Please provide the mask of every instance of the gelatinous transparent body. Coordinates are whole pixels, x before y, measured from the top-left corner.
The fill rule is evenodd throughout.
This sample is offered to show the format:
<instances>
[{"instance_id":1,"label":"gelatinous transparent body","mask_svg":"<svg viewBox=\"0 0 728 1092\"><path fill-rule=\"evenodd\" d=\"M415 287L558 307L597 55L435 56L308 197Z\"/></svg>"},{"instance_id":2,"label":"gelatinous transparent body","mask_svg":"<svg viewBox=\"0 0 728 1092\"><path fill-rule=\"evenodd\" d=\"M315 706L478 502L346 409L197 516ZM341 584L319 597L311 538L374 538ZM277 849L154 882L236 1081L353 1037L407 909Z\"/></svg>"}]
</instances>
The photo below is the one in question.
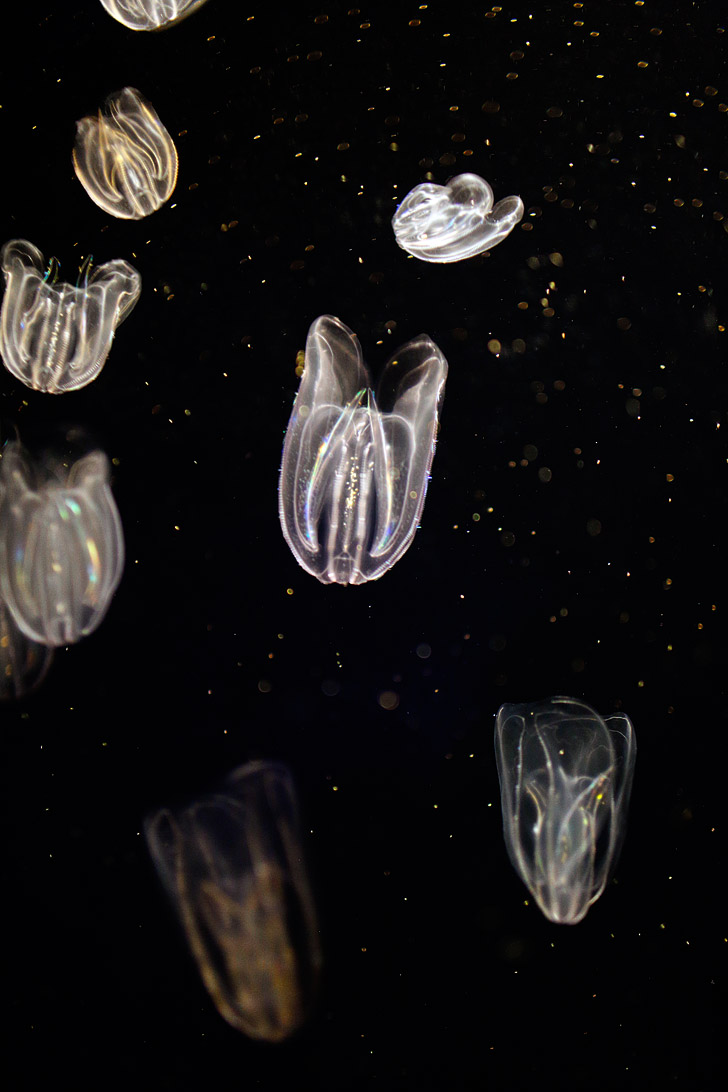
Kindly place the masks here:
<instances>
[{"instance_id":1,"label":"gelatinous transparent body","mask_svg":"<svg viewBox=\"0 0 728 1092\"><path fill-rule=\"evenodd\" d=\"M504 239L522 218L524 207L520 197L510 196L493 205L493 191L485 180L474 174L467 173L455 177L445 186L429 183L420 184L410 191L397 209L392 222L397 243L400 247L421 260L440 263L449 263L466 259L492 248Z\"/></svg>"},{"instance_id":2,"label":"gelatinous transparent body","mask_svg":"<svg viewBox=\"0 0 728 1092\"><path fill-rule=\"evenodd\" d=\"M603 718L582 701L566 697L556 697L539 703L501 706L496 719L495 740L506 846L513 865L546 917L556 923L574 924L582 920L591 905L599 898L618 856L624 832L637 746L629 717L621 713Z\"/></svg>"},{"instance_id":3,"label":"gelatinous transparent body","mask_svg":"<svg viewBox=\"0 0 728 1092\"><path fill-rule=\"evenodd\" d=\"M73 160L76 174L88 194L97 205L112 216L125 219L141 219L158 209L171 195L176 185L178 166L177 151L170 135L149 102L134 88L126 87L105 99L104 111L77 121Z\"/></svg>"},{"instance_id":4,"label":"gelatinous transparent body","mask_svg":"<svg viewBox=\"0 0 728 1092\"><path fill-rule=\"evenodd\" d=\"M102 451L93 451L66 468L60 466L51 475L34 469L20 445L14 442L4 448L0 470L0 590L7 606L20 630L33 640L49 646L70 645L97 628L104 616L123 572L124 550L122 527L109 485L109 464Z\"/></svg>"},{"instance_id":5,"label":"gelatinous transparent body","mask_svg":"<svg viewBox=\"0 0 728 1092\"><path fill-rule=\"evenodd\" d=\"M316 990L321 960L313 902L303 861L295 795L289 771L281 763L255 762L233 771L221 791L204 797L179 811L161 810L145 821L146 837L156 868L177 910L203 980L219 1012L235 1028L256 1039L280 1042L303 1023Z\"/></svg>"},{"instance_id":6,"label":"gelatinous transparent body","mask_svg":"<svg viewBox=\"0 0 728 1092\"><path fill-rule=\"evenodd\" d=\"M207 0L101 0L102 5L113 18L132 30L153 30L164 29L182 20L202 6Z\"/></svg>"},{"instance_id":7,"label":"gelatinous transparent body","mask_svg":"<svg viewBox=\"0 0 728 1092\"><path fill-rule=\"evenodd\" d=\"M284 536L300 565L324 583L356 584L381 577L410 546L422 512L435 443L439 413L448 367L443 354L425 334L403 345L385 367L376 399L357 337L338 318L322 315L310 327L305 354L305 368L286 434L279 484L279 513Z\"/></svg>"},{"instance_id":8,"label":"gelatinous transparent body","mask_svg":"<svg viewBox=\"0 0 728 1092\"><path fill-rule=\"evenodd\" d=\"M54 655L53 649L27 637L18 626L3 600L0 596L0 700L10 701L24 697L38 687L43 680L52 662Z\"/></svg>"},{"instance_id":9,"label":"gelatinous transparent body","mask_svg":"<svg viewBox=\"0 0 728 1092\"><path fill-rule=\"evenodd\" d=\"M116 328L132 310L140 294L141 280L139 273L125 261L115 260L93 269L90 276L77 286L57 282L44 272L43 254L26 240L11 240L1 249L0 258L6 284L0 317L0 353L7 368L16 378L35 390L57 394L81 388L96 378L107 358Z\"/></svg>"}]
</instances>

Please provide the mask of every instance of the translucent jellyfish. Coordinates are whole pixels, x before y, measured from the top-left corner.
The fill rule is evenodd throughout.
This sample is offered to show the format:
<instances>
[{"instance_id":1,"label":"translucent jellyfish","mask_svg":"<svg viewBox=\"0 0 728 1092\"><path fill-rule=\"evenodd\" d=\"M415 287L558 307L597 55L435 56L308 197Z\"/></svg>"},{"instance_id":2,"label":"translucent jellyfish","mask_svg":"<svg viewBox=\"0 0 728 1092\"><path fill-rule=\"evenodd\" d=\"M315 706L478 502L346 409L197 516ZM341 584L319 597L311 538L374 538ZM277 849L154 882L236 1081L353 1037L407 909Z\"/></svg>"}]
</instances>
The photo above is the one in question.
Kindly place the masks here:
<instances>
[{"instance_id":1,"label":"translucent jellyfish","mask_svg":"<svg viewBox=\"0 0 728 1092\"><path fill-rule=\"evenodd\" d=\"M207 0L101 0L103 7L116 20L132 30L151 30L166 29L190 15L204 4Z\"/></svg>"},{"instance_id":2,"label":"translucent jellyfish","mask_svg":"<svg viewBox=\"0 0 728 1092\"><path fill-rule=\"evenodd\" d=\"M5 244L0 255L6 286L0 314L0 353L7 368L16 378L35 390L57 394L81 388L95 379L106 361L116 328L131 312L141 292L141 276L131 265L121 260L114 260L96 268L76 286L57 282L53 274L54 264L45 272L43 254L26 240L12 240Z\"/></svg>"},{"instance_id":3,"label":"translucent jellyfish","mask_svg":"<svg viewBox=\"0 0 728 1092\"><path fill-rule=\"evenodd\" d=\"M119 515L109 485L109 463L102 451L94 451L75 461L69 468L59 465L53 472L33 467L19 443L8 444L3 452L0 473L0 590L18 628L30 639L52 647L72 644L99 627L121 578L124 559L124 541Z\"/></svg>"},{"instance_id":4,"label":"translucent jellyfish","mask_svg":"<svg viewBox=\"0 0 728 1092\"><path fill-rule=\"evenodd\" d=\"M556 923L575 924L582 920L591 905L599 898L618 857L624 834L636 752L634 733L629 718L622 713L603 718L590 707L575 698L555 697L536 704L502 705L496 717L495 744L500 785L505 841L512 864L546 917Z\"/></svg>"},{"instance_id":5,"label":"translucent jellyfish","mask_svg":"<svg viewBox=\"0 0 728 1092\"><path fill-rule=\"evenodd\" d=\"M158 209L171 195L176 185L178 166L177 151L170 135L149 102L134 88L126 87L106 98L103 111L77 121L73 161L76 174L88 194L97 205L112 216L125 219L141 219Z\"/></svg>"},{"instance_id":6,"label":"translucent jellyfish","mask_svg":"<svg viewBox=\"0 0 728 1092\"><path fill-rule=\"evenodd\" d=\"M176 908L204 983L220 1014L235 1028L251 1037L274 1042L285 1039L304 1022L315 994L321 961L315 912L303 859L296 802L290 771L279 763L253 762L234 771L220 790L178 810L161 809L146 820L146 840L158 872Z\"/></svg>"},{"instance_id":7,"label":"translucent jellyfish","mask_svg":"<svg viewBox=\"0 0 728 1092\"><path fill-rule=\"evenodd\" d=\"M27 637L18 626L3 600L0 596L0 700L9 701L20 699L34 690L41 684L52 662L54 655L54 650Z\"/></svg>"},{"instance_id":8,"label":"translucent jellyfish","mask_svg":"<svg viewBox=\"0 0 728 1092\"><path fill-rule=\"evenodd\" d=\"M386 366L376 399L356 335L336 317L320 316L309 329L305 357L305 368L286 434L279 484L279 515L284 536L299 564L323 583L356 584L376 579L393 566L411 544L423 509L448 366L443 354L425 334L403 345Z\"/></svg>"},{"instance_id":9,"label":"translucent jellyfish","mask_svg":"<svg viewBox=\"0 0 728 1092\"><path fill-rule=\"evenodd\" d=\"M429 183L420 184L410 191L398 207L392 221L396 241L401 248L421 260L439 263L449 263L466 259L490 249L502 241L522 218L524 207L520 197L514 195L503 199L493 206L493 192L488 182L475 174L467 173L455 177L445 186Z\"/></svg>"}]
</instances>

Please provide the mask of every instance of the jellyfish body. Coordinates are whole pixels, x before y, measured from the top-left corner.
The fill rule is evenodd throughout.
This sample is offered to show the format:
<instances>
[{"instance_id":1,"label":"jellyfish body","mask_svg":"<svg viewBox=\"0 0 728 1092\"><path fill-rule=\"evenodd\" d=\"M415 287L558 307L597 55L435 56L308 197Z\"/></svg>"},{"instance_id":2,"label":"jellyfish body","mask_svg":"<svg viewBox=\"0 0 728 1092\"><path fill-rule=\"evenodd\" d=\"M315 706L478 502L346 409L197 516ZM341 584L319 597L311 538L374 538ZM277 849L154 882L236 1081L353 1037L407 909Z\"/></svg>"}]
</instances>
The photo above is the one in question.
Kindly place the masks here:
<instances>
[{"instance_id":1,"label":"jellyfish body","mask_svg":"<svg viewBox=\"0 0 728 1092\"><path fill-rule=\"evenodd\" d=\"M504 198L494 206L493 190L487 182L476 174L467 173L455 177L445 186L429 183L420 184L408 193L395 212L392 223L396 241L401 248L420 260L436 263L451 263L469 258L492 248L502 241L522 218L525 209L521 199L515 195Z\"/></svg>"},{"instance_id":2,"label":"jellyfish body","mask_svg":"<svg viewBox=\"0 0 728 1092\"><path fill-rule=\"evenodd\" d=\"M73 158L75 173L90 197L97 205L112 216L123 219L141 219L160 208L170 197L176 185L178 166L177 150L171 137L150 103L135 88L126 87L106 98L104 108L96 115L83 118L77 122Z\"/></svg>"},{"instance_id":3,"label":"jellyfish body","mask_svg":"<svg viewBox=\"0 0 728 1092\"><path fill-rule=\"evenodd\" d=\"M181 21L206 3L206 0L101 0L102 5L113 18L128 28L137 31L148 31L165 29Z\"/></svg>"},{"instance_id":4,"label":"jellyfish body","mask_svg":"<svg viewBox=\"0 0 728 1092\"><path fill-rule=\"evenodd\" d=\"M176 810L162 809L148 817L144 828L152 859L177 912L204 983L220 1014L235 1028L253 1038L276 1042L290 1036L305 1020L316 991L321 959L314 908L303 857L295 794L290 773L281 763L253 762L234 771L220 789Z\"/></svg>"},{"instance_id":5,"label":"jellyfish body","mask_svg":"<svg viewBox=\"0 0 728 1092\"><path fill-rule=\"evenodd\" d=\"M602 893L618 857L624 835L636 750L633 728L627 715L619 714L604 718L583 702L573 698L557 697L538 703L501 706L496 718L495 741L505 840L511 862L546 917L556 923L576 924Z\"/></svg>"},{"instance_id":6,"label":"jellyfish body","mask_svg":"<svg viewBox=\"0 0 728 1092\"><path fill-rule=\"evenodd\" d=\"M61 466L49 476L36 470L18 443L6 445L0 466L0 587L3 599L21 631L32 640L51 647L72 644L97 628L103 619L123 572L124 544L120 518L109 486L109 463L102 451L93 451L66 468Z\"/></svg>"},{"instance_id":7,"label":"jellyfish body","mask_svg":"<svg viewBox=\"0 0 728 1092\"><path fill-rule=\"evenodd\" d=\"M11 240L0 251L0 260L6 283L0 316L0 353L7 369L25 385L39 391L57 394L82 388L97 377L108 356L116 328L131 312L141 293L141 276L131 265L119 259L86 271L80 284L75 286L57 280L46 273L42 252L26 240Z\"/></svg>"},{"instance_id":8,"label":"jellyfish body","mask_svg":"<svg viewBox=\"0 0 728 1092\"><path fill-rule=\"evenodd\" d=\"M386 366L375 396L357 336L336 317L323 315L312 324L307 339L304 372L286 433L279 484L279 513L283 534L299 564L323 583L357 584L380 577L398 561L412 543L424 505L448 366L442 352L425 334L401 347Z\"/></svg>"}]
</instances>

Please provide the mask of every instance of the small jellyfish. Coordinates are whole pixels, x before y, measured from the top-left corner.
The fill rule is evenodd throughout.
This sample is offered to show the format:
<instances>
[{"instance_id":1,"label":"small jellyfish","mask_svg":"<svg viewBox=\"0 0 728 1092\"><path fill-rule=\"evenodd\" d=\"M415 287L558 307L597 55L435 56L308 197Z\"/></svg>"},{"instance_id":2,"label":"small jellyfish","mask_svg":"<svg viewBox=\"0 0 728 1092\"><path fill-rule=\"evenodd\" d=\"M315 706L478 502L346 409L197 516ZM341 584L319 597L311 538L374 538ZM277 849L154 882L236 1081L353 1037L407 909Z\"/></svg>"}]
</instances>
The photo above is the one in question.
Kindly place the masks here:
<instances>
[{"instance_id":1,"label":"small jellyfish","mask_svg":"<svg viewBox=\"0 0 728 1092\"><path fill-rule=\"evenodd\" d=\"M1 249L0 260L6 283L0 316L0 353L7 369L25 385L39 391L57 394L79 389L94 380L106 361L116 328L131 312L141 293L141 276L131 265L119 259L94 268L89 277L87 266L79 284L75 286L57 281L58 264L52 261L46 273L42 253L32 244L24 240L11 240Z\"/></svg>"},{"instance_id":2,"label":"small jellyfish","mask_svg":"<svg viewBox=\"0 0 728 1092\"><path fill-rule=\"evenodd\" d=\"M73 159L76 174L91 199L104 211L118 218L139 220L157 210L168 200L176 185L178 166L177 151L171 137L149 102L134 88L126 87L106 98L103 111L94 116L85 117L77 122Z\"/></svg>"},{"instance_id":3,"label":"small jellyfish","mask_svg":"<svg viewBox=\"0 0 728 1092\"><path fill-rule=\"evenodd\" d=\"M636 753L634 732L629 718L623 713L603 718L585 703L570 697L556 697L542 702L501 706L496 717L495 748L501 791L504 837L511 862L546 917L556 923L575 924L582 920L593 903L598 899L617 860L624 835Z\"/></svg>"},{"instance_id":4,"label":"small jellyfish","mask_svg":"<svg viewBox=\"0 0 728 1092\"><path fill-rule=\"evenodd\" d=\"M378 578L398 561L412 543L424 505L448 366L439 348L424 333L401 347L386 366L375 397L357 336L336 317L323 315L312 324L307 339L304 372L285 436L279 486L279 515L284 536L299 564L323 583L357 584Z\"/></svg>"},{"instance_id":5,"label":"small jellyfish","mask_svg":"<svg viewBox=\"0 0 728 1092\"><path fill-rule=\"evenodd\" d=\"M259 761L234 770L220 790L177 810L162 809L145 820L146 838L156 869L177 911L204 983L220 1014L236 1029L255 1039L277 1042L289 1037L305 1020L316 991L321 961L315 912L303 858L296 802L290 771L280 763Z\"/></svg>"},{"instance_id":6,"label":"small jellyfish","mask_svg":"<svg viewBox=\"0 0 728 1092\"><path fill-rule=\"evenodd\" d=\"M466 259L490 249L502 241L522 218L525 209L519 196L508 196L493 206L493 192L488 182L471 172L454 177L446 186L429 183L420 184L410 191L396 210L392 224L397 243L401 248L421 260L438 263L450 263Z\"/></svg>"},{"instance_id":7,"label":"small jellyfish","mask_svg":"<svg viewBox=\"0 0 728 1092\"><path fill-rule=\"evenodd\" d=\"M125 26L133 30L144 31L166 29L190 15L204 4L207 0L101 0L101 4L112 17Z\"/></svg>"},{"instance_id":8,"label":"small jellyfish","mask_svg":"<svg viewBox=\"0 0 728 1092\"><path fill-rule=\"evenodd\" d=\"M33 466L19 443L6 444L0 464L0 592L18 628L31 640L51 647L71 644L95 630L104 618L123 572L124 544L120 518L109 486L109 463L102 451L93 451L71 464L49 473Z\"/></svg>"}]
</instances>

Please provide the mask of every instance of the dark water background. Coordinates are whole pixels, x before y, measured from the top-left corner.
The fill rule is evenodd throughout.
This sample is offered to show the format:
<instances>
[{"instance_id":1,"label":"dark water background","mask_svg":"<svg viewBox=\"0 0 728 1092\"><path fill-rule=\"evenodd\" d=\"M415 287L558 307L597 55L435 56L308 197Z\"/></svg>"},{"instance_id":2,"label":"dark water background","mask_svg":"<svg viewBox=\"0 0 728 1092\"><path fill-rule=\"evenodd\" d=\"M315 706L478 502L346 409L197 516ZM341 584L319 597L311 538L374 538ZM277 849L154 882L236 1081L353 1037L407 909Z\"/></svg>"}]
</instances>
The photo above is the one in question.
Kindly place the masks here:
<instances>
[{"instance_id":1,"label":"dark water background","mask_svg":"<svg viewBox=\"0 0 728 1092\"><path fill-rule=\"evenodd\" d=\"M0 713L5 929L1 1066L9 1089L307 1087L324 1090L720 1088L725 966L724 839L727 633L725 568L728 192L728 23L713 3L385 4L275 7L216 0L165 34L132 33L110 19L97 2L41 2L21 9L0 70L4 238L28 237L74 281L79 254L130 260L143 274L142 300L119 331L103 374L83 391L53 399L0 374L0 412L32 447L74 425L92 434L110 457L127 546L126 574L102 628L58 655L42 690ZM233 767L255 757L288 762L298 786L326 963L321 1001L307 1029L281 1048L251 1043L221 1021L200 984L147 858L140 825L151 807L196 795ZM296 565L279 530L276 495L282 438L297 386L295 367L310 322L327 311L354 328L375 374L396 347L425 330L451 363L427 505L412 549L380 581L355 588L321 585ZM627 839L615 879L578 928L547 924L510 867L503 845L492 735L498 705L560 693L583 697L604 714L623 709L636 725L638 760ZM178 144L181 171L171 203L141 223L114 221L91 203L72 172L74 123L124 84L141 89ZM389 222L398 201L429 172L437 183L467 169L488 178L498 198L517 192L527 208L523 223L491 254L449 267L418 263L396 247Z\"/></svg>"}]
</instances>

